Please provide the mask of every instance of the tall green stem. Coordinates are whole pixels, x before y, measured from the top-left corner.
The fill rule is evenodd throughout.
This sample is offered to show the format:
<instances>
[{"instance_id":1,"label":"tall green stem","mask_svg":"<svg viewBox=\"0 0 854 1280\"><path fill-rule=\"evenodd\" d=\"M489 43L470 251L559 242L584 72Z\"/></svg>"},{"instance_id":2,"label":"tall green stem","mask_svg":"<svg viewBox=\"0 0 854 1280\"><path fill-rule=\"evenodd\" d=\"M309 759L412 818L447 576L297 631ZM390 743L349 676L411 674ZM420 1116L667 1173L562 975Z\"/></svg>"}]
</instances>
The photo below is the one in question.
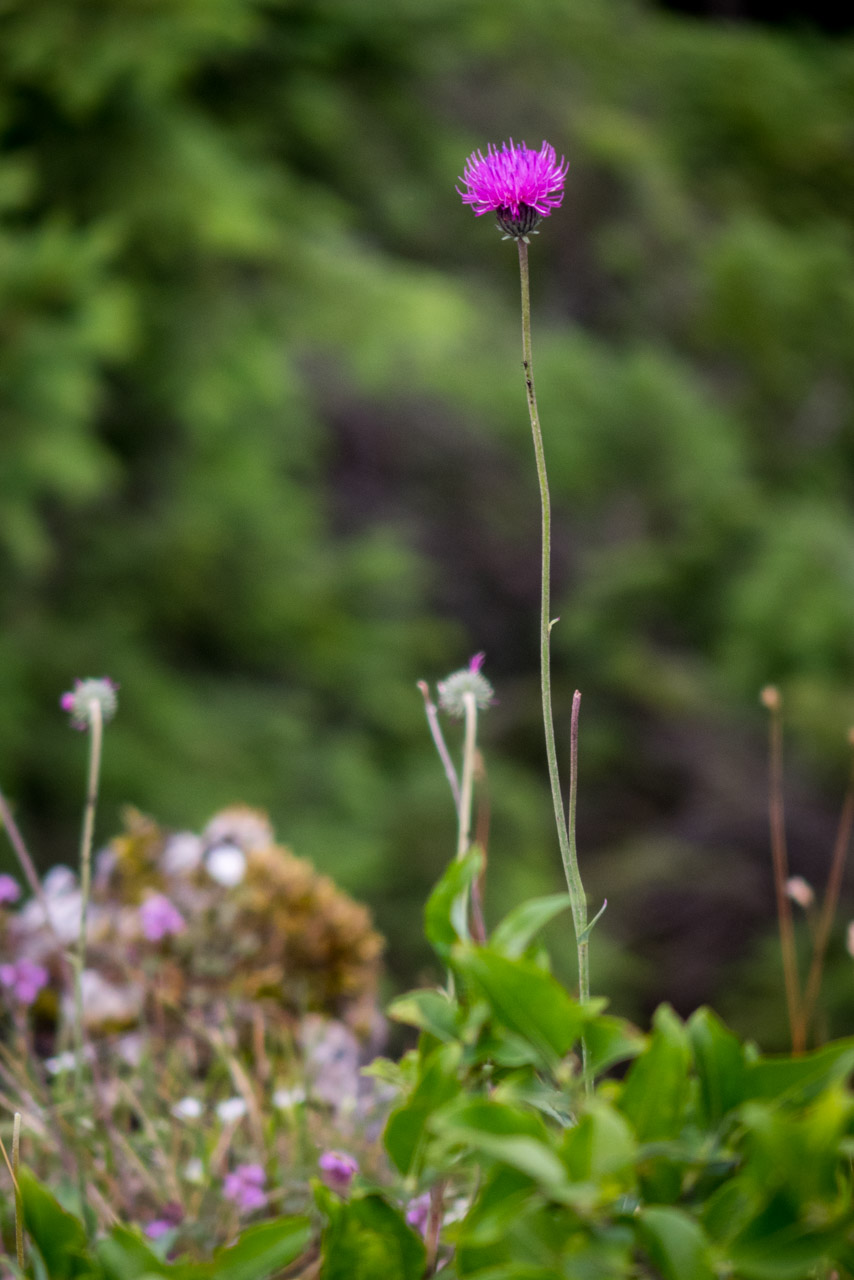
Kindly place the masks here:
<instances>
[{"instance_id":1,"label":"tall green stem","mask_svg":"<svg viewBox=\"0 0 854 1280\"><path fill-rule=\"evenodd\" d=\"M575 766L577 743L577 698L573 708L573 760L568 823L564 817L563 804L556 748L552 708L550 661L550 634L552 622L550 614L551 506L543 442L535 393L532 358L529 274L527 244L519 237L518 244L521 281L523 361L527 397L541 498L542 531L540 649L543 716L550 783L559 842L570 898L577 947L579 992L581 1002L589 999L589 970L587 904L579 869L575 837Z\"/></svg>"},{"instance_id":2,"label":"tall green stem","mask_svg":"<svg viewBox=\"0 0 854 1280\"><path fill-rule=\"evenodd\" d=\"M83 978L86 957L88 908L91 889L91 868L95 813L97 804L102 747L103 727L102 707L98 700L92 699L88 706L89 736L89 759L86 794L80 846L80 877L81 903L78 942L74 963L74 991L75 1093L78 1118L83 1115L84 1021ZM82 1161L78 1169L83 1213L86 1209L84 1194L85 1184Z\"/></svg>"}]
</instances>

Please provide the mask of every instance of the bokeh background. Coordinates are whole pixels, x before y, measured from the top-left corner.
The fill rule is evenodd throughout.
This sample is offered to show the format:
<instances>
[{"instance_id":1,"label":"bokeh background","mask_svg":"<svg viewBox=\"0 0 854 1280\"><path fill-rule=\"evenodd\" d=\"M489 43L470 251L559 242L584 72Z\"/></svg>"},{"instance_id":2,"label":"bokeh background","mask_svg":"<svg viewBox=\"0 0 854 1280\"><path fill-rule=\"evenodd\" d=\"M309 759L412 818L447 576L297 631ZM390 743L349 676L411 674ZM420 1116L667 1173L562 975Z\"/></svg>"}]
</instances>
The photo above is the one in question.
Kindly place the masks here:
<instances>
[{"instance_id":1,"label":"bokeh background","mask_svg":"<svg viewBox=\"0 0 854 1280\"><path fill-rule=\"evenodd\" d=\"M121 683L121 712L108 731L99 838L115 833L128 803L181 830L236 800L268 810L282 839L371 905L387 939L390 989L430 971L419 928L423 899L454 848L454 817L414 682L441 678L482 648L500 701L482 721L490 797L489 915L562 884L542 749L537 666L539 506L519 364L518 272L514 247L459 203L454 187L468 152L491 141L549 139L571 162L566 201L532 246L536 373L555 505L555 706L564 745L573 688L583 689L579 838L590 898L610 903L593 939L593 980L620 1013L643 1018L660 998L685 1011L704 1000L771 1047L784 1039L766 826L766 725L757 692L774 681L784 693L792 870L822 884L847 773L854 692L854 37L817 26L820 8L747 9L733 1L690 14L625 0L3 0L0 22L0 780L42 865L75 861L86 742L67 730L57 699L75 676L110 675ZM854 969L843 948L844 911L830 961L829 1029L854 1031ZM567 922L551 931L552 950L569 974Z\"/></svg>"}]
</instances>

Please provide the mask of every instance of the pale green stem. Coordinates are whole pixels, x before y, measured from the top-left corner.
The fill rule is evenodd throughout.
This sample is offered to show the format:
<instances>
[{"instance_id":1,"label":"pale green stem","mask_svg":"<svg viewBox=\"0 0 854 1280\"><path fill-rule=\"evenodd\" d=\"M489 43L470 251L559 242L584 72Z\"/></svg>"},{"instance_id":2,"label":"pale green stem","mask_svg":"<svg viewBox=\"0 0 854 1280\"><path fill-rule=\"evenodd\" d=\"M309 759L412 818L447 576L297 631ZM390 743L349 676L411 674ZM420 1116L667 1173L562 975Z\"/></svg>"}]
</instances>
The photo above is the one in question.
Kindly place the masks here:
<instances>
[{"instance_id":1,"label":"pale green stem","mask_svg":"<svg viewBox=\"0 0 854 1280\"><path fill-rule=\"evenodd\" d=\"M463 753L458 814L458 833L456 857L460 861L470 849L473 794L476 757L477 723L477 706L474 692L468 691L463 694L465 722ZM463 906L463 919L468 923L469 907L469 894L466 890Z\"/></svg>"},{"instance_id":2,"label":"pale green stem","mask_svg":"<svg viewBox=\"0 0 854 1280\"><path fill-rule=\"evenodd\" d=\"M465 713L465 728L459 810L458 835L456 856L458 860L463 858L470 846L471 821L473 794L473 786L476 757L477 707L474 692L468 691L463 694L463 701Z\"/></svg>"},{"instance_id":3,"label":"pale green stem","mask_svg":"<svg viewBox=\"0 0 854 1280\"><path fill-rule=\"evenodd\" d=\"M77 1116L83 1117L84 1026L83 979L86 957L88 910L91 887L91 870L94 823L98 796L103 732L102 708L100 702L94 699L88 705L90 748L86 795L80 845L80 878L81 904L78 943L75 959L74 1003L75 1009L75 1089ZM85 1184L82 1162L79 1169L82 1201ZM80 1207L85 1213L85 1201Z\"/></svg>"},{"instance_id":4,"label":"pale green stem","mask_svg":"<svg viewBox=\"0 0 854 1280\"><path fill-rule=\"evenodd\" d=\"M460 784L438 720L438 711L430 695L429 687L425 681L417 681L417 686L421 692L425 703L425 711L432 738L440 758L453 798L456 813L459 820L460 804Z\"/></svg>"},{"instance_id":5,"label":"pale green stem","mask_svg":"<svg viewBox=\"0 0 854 1280\"><path fill-rule=\"evenodd\" d=\"M574 829L575 801L574 767L570 794L569 823L565 821L556 748L552 708L550 662L550 634L552 623L550 611L551 506L543 442L535 393L532 358L529 274L527 245L521 237L518 243L521 283L523 362L527 397L541 499L542 531L540 650L543 715L549 775L560 850L570 896L578 959L579 998L583 1002L589 999L589 970L587 905L578 863ZM577 735L577 710L574 705L574 731ZM586 1047L582 1044L586 1079ZM578 746L576 736L572 746Z\"/></svg>"}]
</instances>

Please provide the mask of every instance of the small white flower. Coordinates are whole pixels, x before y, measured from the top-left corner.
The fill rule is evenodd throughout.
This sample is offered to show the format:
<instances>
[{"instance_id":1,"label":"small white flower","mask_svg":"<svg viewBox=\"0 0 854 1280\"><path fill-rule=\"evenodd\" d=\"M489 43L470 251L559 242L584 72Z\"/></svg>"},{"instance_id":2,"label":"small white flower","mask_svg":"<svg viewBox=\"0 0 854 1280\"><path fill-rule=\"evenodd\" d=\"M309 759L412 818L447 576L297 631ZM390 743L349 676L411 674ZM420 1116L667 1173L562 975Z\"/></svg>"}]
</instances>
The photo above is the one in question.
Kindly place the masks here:
<instances>
[{"instance_id":1,"label":"small white flower","mask_svg":"<svg viewBox=\"0 0 854 1280\"><path fill-rule=\"evenodd\" d=\"M76 1061L75 1054L71 1051L66 1051L55 1056L45 1059L44 1064L46 1072L50 1075L58 1075L74 1069Z\"/></svg>"},{"instance_id":2,"label":"small white flower","mask_svg":"<svg viewBox=\"0 0 854 1280\"><path fill-rule=\"evenodd\" d=\"M205 867L211 878L224 887L231 888L241 883L245 875L246 867L246 856L235 844L225 843L216 846L209 851L205 858Z\"/></svg>"},{"instance_id":3,"label":"small white flower","mask_svg":"<svg viewBox=\"0 0 854 1280\"><path fill-rule=\"evenodd\" d=\"M290 1110L306 1101L306 1093L305 1089L299 1086L289 1088L280 1088L275 1091L272 1096L273 1104L279 1109L284 1111Z\"/></svg>"},{"instance_id":4,"label":"small white flower","mask_svg":"<svg viewBox=\"0 0 854 1280\"><path fill-rule=\"evenodd\" d=\"M184 1167L183 1171L183 1175L186 1181L198 1185L204 1184L205 1178L205 1172L202 1160L198 1157L194 1157L189 1160Z\"/></svg>"},{"instance_id":5,"label":"small white flower","mask_svg":"<svg viewBox=\"0 0 854 1280\"><path fill-rule=\"evenodd\" d=\"M84 1022L87 1027L100 1027L106 1024L127 1025L137 1022L141 1014L144 996L142 986L136 983L118 984L110 982L95 969L85 969L81 976L81 991L83 1000ZM63 998L63 1015L70 1020L74 1015L73 997L69 994Z\"/></svg>"},{"instance_id":6,"label":"small white flower","mask_svg":"<svg viewBox=\"0 0 854 1280\"><path fill-rule=\"evenodd\" d=\"M179 1119L192 1120L200 1118L203 1112L203 1106L199 1099L191 1096L186 1096L178 1101L171 1109L172 1115Z\"/></svg>"},{"instance_id":7,"label":"small white flower","mask_svg":"<svg viewBox=\"0 0 854 1280\"><path fill-rule=\"evenodd\" d=\"M121 1037L116 1046L119 1058L130 1066L138 1066L141 1061L145 1047L145 1040L140 1032L131 1032Z\"/></svg>"},{"instance_id":8,"label":"small white flower","mask_svg":"<svg viewBox=\"0 0 854 1280\"><path fill-rule=\"evenodd\" d=\"M245 1101L242 1097L236 1096L220 1102L216 1108L217 1116L223 1124L235 1123L245 1116L248 1108Z\"/></svg>"},{"instance_id":9,"label":"small white flower","mask_svg":"<svg viewBox=\"0 0 854 1280\"><path fill-rule=\"evenodd\" d=\"M42 883L43 893L46 898L50 899L56 896L61 896L73 891L77 888L77 877L71 869L63 865L56 865L47 872Z\"/></svg>"}]
</instances>

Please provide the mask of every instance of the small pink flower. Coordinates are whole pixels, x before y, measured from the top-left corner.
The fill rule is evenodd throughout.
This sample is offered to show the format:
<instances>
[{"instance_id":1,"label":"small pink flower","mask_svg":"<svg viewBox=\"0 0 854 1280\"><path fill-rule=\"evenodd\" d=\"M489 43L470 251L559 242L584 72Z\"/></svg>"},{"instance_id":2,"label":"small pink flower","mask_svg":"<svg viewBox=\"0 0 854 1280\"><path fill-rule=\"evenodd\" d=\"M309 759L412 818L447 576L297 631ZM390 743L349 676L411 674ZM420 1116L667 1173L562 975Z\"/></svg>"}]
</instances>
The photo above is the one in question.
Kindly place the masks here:
<instances>
[{"instance_id":1,"label":"small pink flower","mask_svg":"<svg viewBox=\"0 0 854 1280\"><path fill-rule=\"evenodd\" d=\"M348 1192L354 1175L358 1172L358 1163L355 1158L345 1153L334 1151L328 1151L321 1155L318 1162L325 1184L342 1196Z\"/></svg>"},{"instance_id":2,"label":"small pink flower","mask_svg":"<svg viewBox=\"0 0 854 1280\"><path fill-rule=\"evenodd\" d=\"M0 874L0 906L17 902L21 895L21 890L17 881L11 876L7 874Z\"/></svg>"},{"instance_id":3,"label":"small pink flower","mask_svg":"<svg viewBox=\"0 0 854 1280\"><path fill-rule=\"evenodd\" d=\"M480 671L485 660L485 652L481 651L472 656L469 662L469 671L475 673Z\"/></svg>"},{"instance_id":4,"label":"small pink flower","mask_svg":"<svg viewBox=\"0 0 854 1280\"><path fill-rule=\"evenodd\" d=\"M174 1224L164 1219L155 1219L146 1225L144 1229L146 1236L153 1240L159 1239L169 1231L173 1229Z\"/></svg>"},{"instance_id":5,"label":"small pink flower","mask_svg":"<svg viewBox=\"0 0 854 1280\"><path fill-rule=\"evenodd\" d=\"M238 1166L233 1172L226 1175L223 1184L223 1193L225 1198L235 1202L241 1211L248 1212L263 1208L267 1203L267 1196L263 1189L266 1182L266 1173L260 1164L244 1164Z\"/></svg>"},{"instance_id":6,"label":"small pink flower","mask_svg":"<svg viewBox=\"0 0 854 1280\"><path fill-rule=\"evenodd\" d=\"M153 1220L146 1225L144 1230L149 1239L157 1240L176 1227L182 1222L184 1215L181 1205L175 1202L169 1202L163 1206L160 1217Z\"/></svg>"},{"instance_id":7,"label":"small pink flower","mask_svg":"<svg viewBox=\"0 0 854 1280\"><path fill-rule=\"evenodd\" d=\"M145 936L149 941L156 942L161 941L164 937L182 932L186 926L184 918L171 901L164 895L156 893L147 897L139 909L140 922Z\"/></svg>"},{"instance_id":8,"label":"small pink flower","mask_svg":"<svg viewBox=\"0 0 854 1280\"><path fill-rule=\"evenodd\" d=\"M408 1224L423 1236L426 1236L426 1232L430 1209L430 1193L426 1192L411 1200L408 1204L405 1217Z\"/></svg>"},{"instance_id":9,"label":"small pink flower","mask_svg":"<svg viewBox=\"0 0 854 1280\"><path fill-rule=\"evenodd\" d=\"M39 993L49 982L49 973L44 967L24 958L14 963L0 965L0 985L10 991L16 1000L23 1005L32 1005Z\"/></svg>"},{"instance_id":10,"label":"small pink flower","mask_svg":"<svg viewBox=\"0 0 854 1280\"><path fill-rule=\"evenodd\" d=\"M793 876L786 881L785 888L787 896L804 910L808 910L813 905L815 898L814 891L809 883L801 876Z\"/></svg>"},{"instance_id":11,"label":"small pink flower","mask_svg":"<svg viewBox=\"0 0 854 1280\"><path fill-rule=\"evenodd\" d=\"M544 141L539 151L528 148L524 141L519 147L510 139L509 143L502 143L500 150L490 143L485 158L481 151L474 152L468 159L461 180L465 189L456 188L464 203L470 205L477 217L493 211L496 215L499 226L511 238L525 238L542 219L562 204L568 166L563 158L558 162L554 148Z\"/></svg>"}]
</instances>

